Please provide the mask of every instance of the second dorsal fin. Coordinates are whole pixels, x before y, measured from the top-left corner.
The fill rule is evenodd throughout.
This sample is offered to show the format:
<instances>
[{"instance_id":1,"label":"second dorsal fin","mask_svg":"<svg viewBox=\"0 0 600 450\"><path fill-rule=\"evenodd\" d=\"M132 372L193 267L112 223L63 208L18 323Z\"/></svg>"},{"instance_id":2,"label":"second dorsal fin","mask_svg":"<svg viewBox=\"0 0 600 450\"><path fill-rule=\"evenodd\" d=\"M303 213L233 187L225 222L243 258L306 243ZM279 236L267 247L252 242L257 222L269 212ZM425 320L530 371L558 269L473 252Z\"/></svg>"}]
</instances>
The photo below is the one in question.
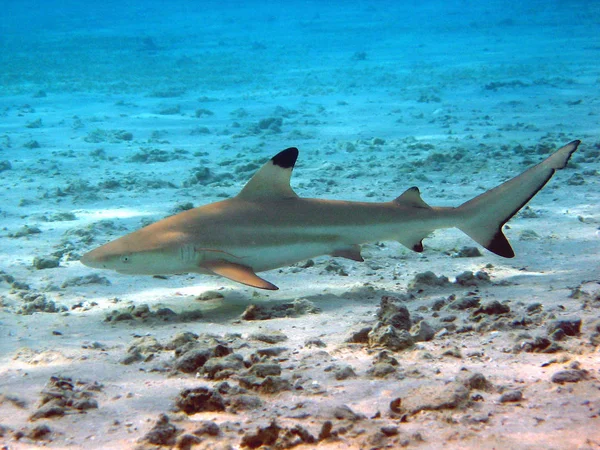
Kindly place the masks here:
<instances>
[{"instance_id":1,"label":"second dorsal fin","mask_svg":"<svg viewBox=\"0 0 600 450\"><path fill-rule=\"evenodd\" d=\"M278 153L260 168L236 197L246 200L251 200L275 198L295 198L299 196L291 189L290 182L291 174L299 153L297 148L292 147Z\"/></svg>"}]
</instances>

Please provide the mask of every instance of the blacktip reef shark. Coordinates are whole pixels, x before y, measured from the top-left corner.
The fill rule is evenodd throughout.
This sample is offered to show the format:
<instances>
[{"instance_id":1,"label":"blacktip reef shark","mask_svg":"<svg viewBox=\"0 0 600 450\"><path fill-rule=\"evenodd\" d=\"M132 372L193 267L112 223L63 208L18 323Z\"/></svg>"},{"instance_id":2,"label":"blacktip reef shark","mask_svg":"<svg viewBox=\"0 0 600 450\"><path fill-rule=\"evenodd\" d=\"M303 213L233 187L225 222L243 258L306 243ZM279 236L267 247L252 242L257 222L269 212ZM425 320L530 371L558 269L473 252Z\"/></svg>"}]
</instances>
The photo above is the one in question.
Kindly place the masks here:
<instances>
[{"instance_id":1,"label":"blacktip reef shark","mask_svg":"<svg viewBox=\"0 0 600 450\"><path fill-rule=\"evenodd\" d=\"M92 268L109 269L125 274L167 275L193 272L220 276L256 288L276 290L277 286L258 276L257 272L267 271L321 255L329 255L362 262L360 243L395 240L418 253L423 251L422 240L436 229L457 227L492 253L511 259L515 254L502 230L503 225L519 211L550 179L556 171L565 167L580 143L576 140L559 149L543 161L519 175L457 207L433 207L424 202L417 187L412 187L390 202L375 203L301 198L291 189L290 180L298 155L298 148L288 148L275 155L254 175L236 197L192 209L159 221L99 247L83 255L80 262Z\"/></svg>"}]
</instances>

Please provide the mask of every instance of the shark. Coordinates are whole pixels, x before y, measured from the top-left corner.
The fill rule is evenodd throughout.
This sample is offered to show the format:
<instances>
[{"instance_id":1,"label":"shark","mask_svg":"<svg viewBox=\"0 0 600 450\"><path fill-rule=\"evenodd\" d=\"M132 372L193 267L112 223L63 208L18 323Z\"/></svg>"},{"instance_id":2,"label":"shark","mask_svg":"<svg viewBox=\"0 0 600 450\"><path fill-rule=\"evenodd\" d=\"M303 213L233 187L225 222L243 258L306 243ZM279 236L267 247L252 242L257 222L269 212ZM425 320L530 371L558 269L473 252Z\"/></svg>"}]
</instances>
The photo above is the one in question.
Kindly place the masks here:
<instances>
[{"instance_id":1,"label":"shark","mask_svg":"<svg viewBox=\"0 0 600 450\"><path fill-rule=\"evenodd\" d=\"M490 252L505 258L513 258L515 254L503 231L503 226L541 190L557 171L566 167L571 156L578 148L580 141L574 140L557 150L541 162L515 177L456 207L432 207L424 201L417 187L412 187L393 200L386 202L366 202L302 198L289 185L299 152L295 147L288 148L275 155L259 169L236 196L179 213L156 222L85 253L79 261L90 268L113 270L122 274L161 275L196 273L220 276L256 288L274 290L279 288L256 273L287 266L322 254L362 262L361 244L383 241L396 241L416 252L423 252L423 239L437 229L458 228Z\"/></svg>"}]
</instances>

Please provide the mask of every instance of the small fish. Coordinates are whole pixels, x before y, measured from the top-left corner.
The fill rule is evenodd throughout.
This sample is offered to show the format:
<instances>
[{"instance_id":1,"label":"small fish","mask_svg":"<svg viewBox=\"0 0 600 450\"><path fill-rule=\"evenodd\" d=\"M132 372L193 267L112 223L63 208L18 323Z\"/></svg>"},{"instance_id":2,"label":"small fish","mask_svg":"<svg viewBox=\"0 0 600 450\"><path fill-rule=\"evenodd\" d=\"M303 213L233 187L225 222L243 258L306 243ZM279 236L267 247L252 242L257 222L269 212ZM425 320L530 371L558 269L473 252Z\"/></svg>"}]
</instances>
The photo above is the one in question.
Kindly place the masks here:
<instances>
[{"instance_id":1,"label":"small fish","mask_svg":"<svg viewBox=\"0 0 600 450\"><path fill-rule=\"evenodd\" d=\"M433 207L424 202L417 187L412 187L392 201L377 203L301 198L290 188L290 178L298 156L298 148L289 148L278 153L258 171L236 197L189 210L159 221L84 254L80 262L89 267L114 270L124 274L166 275L192 272L220 276L256 288L275 290L279 288L256 274L321 255L329 255L362 262L360 243L395 240L418 253L423 251L422 240L436 229L457 227L488 250L505 258L513 258L515 253L501 229L547 183L556 171L565 167L580 143L576 140L564 146L540 163L508 181L456 207Z\"/></svg>"}]
</instances>

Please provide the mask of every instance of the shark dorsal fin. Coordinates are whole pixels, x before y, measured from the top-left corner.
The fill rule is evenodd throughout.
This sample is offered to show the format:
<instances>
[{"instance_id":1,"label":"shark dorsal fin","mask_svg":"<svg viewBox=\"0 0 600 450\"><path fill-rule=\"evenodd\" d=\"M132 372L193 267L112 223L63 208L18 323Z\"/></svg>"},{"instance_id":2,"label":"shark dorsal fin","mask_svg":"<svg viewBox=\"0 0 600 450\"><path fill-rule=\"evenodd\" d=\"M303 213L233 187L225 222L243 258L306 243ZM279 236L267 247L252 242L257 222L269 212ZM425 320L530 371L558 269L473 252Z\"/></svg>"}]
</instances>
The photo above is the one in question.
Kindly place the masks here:
<instances>
[{"instance_id":1,"label":"shark dorsal fin","mask_svg":"<svg viewBox=\"0 0 600 450\"><path fill-rule=\"evenodd\" d=\"M293 147L282 151L273 157L258 170L237 196L239 198L246 200L283 198L297 198L298 196L292 189L290 185L290 180L292 172L298 156L298 149Z\"/></svg>"},{"instance_id":2,"label":"shark dorsal fin","mask_svg":"<svg viewBox=\"0 0 600 450\"><path fill-rule=\"evenodd\" d=\"M393 202L400 205L411 206L417 208L422 208L431 209L431 207L425 202L421 198L419 189L416 187L411 187L398 197Z\"/></svg>"}]
</instances>

